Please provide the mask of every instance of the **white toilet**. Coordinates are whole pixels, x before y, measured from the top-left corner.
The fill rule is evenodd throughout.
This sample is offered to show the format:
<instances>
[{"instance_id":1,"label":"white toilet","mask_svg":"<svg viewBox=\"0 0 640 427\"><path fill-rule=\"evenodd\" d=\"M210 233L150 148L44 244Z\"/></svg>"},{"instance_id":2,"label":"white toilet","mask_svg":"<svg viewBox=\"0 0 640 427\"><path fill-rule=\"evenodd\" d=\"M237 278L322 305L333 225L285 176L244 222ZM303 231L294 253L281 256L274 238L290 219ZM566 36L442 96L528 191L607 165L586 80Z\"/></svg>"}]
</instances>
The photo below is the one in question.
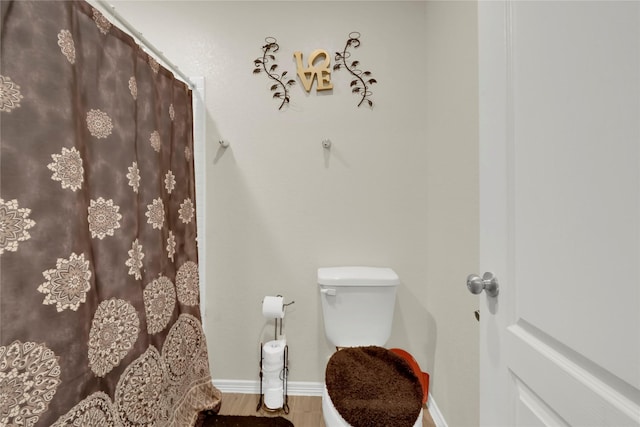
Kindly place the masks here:
<instances>
[{"instance_id":1,"label":"white toilet","mask_svg":"<svg viewBox=\"0 0 640 427\"><path fill-rule=\"evenodd\" d=\"M400 283L398 275L391 268L361 267L332 267L318 269L318 277L326 338L337 348L375 346L383 347L390 338L397 287ZM327 427L346 427L351 426L339 413L331 399L326 385L325 385L322 402L324 420ZM422 427L422 408L413 427Z\"/></svg>"}]
</instances>

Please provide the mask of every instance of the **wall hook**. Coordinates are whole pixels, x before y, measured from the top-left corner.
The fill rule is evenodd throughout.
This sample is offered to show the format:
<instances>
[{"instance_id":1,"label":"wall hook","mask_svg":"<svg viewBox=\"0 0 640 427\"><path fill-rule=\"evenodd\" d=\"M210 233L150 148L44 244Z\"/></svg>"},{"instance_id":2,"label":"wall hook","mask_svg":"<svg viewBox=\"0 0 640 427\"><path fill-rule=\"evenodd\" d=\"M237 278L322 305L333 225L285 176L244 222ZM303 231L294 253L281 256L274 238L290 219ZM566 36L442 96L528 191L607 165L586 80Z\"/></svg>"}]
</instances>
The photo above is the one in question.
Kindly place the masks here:
<instances>
[{"instance_id":1,"label":"wall hook","mask_svg":"<svg viewBox=\"0 0 640 427\"><path fill-rule=\"evenodd\" d=\"M328 149L330 149L331 145L331 141L328 139L324 139L323 138L322 143L323 148Z\"/></svg>"},{"instance_id":2,"label":"wall hook","mask_svg":"<svg viewBox=\"0 0 640 427\"><path fill-rule=\"evenodd\" d=\"M228 141L220 140L218 141L221 147L225 148L229 147L229 143Z\"/></svg>"}]
</instances>

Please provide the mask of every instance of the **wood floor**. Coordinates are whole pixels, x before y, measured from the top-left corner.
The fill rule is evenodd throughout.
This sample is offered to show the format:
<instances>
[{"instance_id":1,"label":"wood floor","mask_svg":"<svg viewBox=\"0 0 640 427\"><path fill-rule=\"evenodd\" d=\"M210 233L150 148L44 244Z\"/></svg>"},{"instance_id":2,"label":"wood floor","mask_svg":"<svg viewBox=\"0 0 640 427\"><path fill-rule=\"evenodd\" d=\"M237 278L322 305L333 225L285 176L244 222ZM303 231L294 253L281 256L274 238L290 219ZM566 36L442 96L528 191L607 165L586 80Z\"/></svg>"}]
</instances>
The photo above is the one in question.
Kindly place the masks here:
<instances>
[{"instance_id":1,"label":"wood floor","mask_svg":"<svg viewBox=\"0 0 640 427\"><path fill-rule=\"evenodd\" d=\"M295 427L326 427L322 415L322 397L298 396L288 396L288 402L290 410L288 414L284 414L282 411L274 412L269 412L263 408L256 412L259 396L250 394L223 393L220 415L248 415L271 416L281 416L291 421ZM436 427L434 422L429 413L425 407L423 421L423 427Z\"/></svg>"}]
</instances>

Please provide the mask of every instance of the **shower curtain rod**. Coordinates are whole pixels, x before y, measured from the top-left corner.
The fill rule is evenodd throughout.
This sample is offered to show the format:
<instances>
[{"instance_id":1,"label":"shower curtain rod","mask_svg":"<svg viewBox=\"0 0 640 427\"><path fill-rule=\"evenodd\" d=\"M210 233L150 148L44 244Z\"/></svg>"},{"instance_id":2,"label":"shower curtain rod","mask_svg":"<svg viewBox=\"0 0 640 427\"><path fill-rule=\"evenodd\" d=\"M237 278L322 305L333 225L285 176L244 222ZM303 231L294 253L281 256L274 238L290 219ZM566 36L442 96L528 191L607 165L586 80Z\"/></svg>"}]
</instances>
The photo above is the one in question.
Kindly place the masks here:
<instances>
[{"instance_id":1,"label":"shower curtain rod","mask_svg":"<svg viewBox=\"0 0 640 427\"><path fill-rule=\"evenodd\" d=\"M93 0L97 3L123 26L127 29L128 32L142 44L142 48L151 51L157 58L161 60L166 67L170 69L173 73L178 75L193 90L196 86L189 77L184 74L177 66L167 59L161 51L160 51L144 37L142 33L134 28L131 24L116 11L116 7L110 4L105 0Z\"/></svg>"}]
</instances>

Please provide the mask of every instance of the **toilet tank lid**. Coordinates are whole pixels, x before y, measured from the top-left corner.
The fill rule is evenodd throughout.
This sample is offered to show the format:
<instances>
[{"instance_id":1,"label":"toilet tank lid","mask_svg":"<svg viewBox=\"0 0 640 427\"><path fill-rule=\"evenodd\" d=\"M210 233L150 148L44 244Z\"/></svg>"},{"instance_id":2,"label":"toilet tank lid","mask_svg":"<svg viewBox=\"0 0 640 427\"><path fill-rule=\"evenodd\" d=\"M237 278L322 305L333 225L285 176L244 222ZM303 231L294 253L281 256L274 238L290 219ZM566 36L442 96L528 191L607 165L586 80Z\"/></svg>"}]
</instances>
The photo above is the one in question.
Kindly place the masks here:
<instances>
[{"instance_id":1,"label":"toilet tank lid","mask_svg":"<svg viewBox=\"0 0 640 427\"><path fill-rule=\"evenodd\" d=\"M399 276L390 268L351 266L344 267L334 267L318 268L318 283L322 285L341 286L362 286L366 285L373 286L396 286L400 284Z\"/></svg>"}]
</instances>

